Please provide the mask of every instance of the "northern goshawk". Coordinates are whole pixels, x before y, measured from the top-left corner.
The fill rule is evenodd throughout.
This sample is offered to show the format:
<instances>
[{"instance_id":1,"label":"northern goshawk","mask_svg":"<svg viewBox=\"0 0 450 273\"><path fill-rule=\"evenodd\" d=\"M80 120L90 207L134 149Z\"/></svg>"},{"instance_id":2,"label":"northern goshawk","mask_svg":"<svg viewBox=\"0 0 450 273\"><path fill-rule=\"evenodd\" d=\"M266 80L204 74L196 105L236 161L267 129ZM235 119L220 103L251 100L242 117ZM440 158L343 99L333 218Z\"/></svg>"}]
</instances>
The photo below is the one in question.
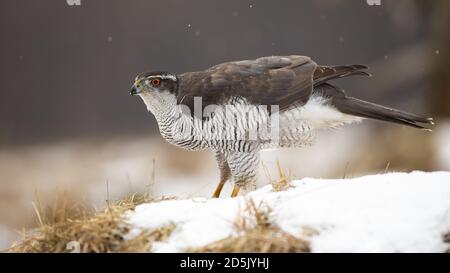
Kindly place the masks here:
<instances>
[{"instance_id":1,"label":"northern goshawk","mask_svg":"<svg viewBox=\"0 0 450 273\"><path fill-rule=\"evenodd\" d=\"M148 72L137 76L131 90L131 95L139 95L156 118L161 135L170 143L189 150L209 149L215 152L220 171L220 181L212 197L219 197L223 185L231 178L234 183L232 197L236 196L240 189L251 190L256 187L256 175L259 162L259 151L267 148L290 147L300 147L312 143L317 130L337 127L346 124L357 122L367 118L397 123L421 129L426 129L425 125L434 123L432 119L370 103L346 95L343 90L329 83L332 80L356 75L369 76L365 71L369 67L362 65L323 66L317 64L308 57L295 55L263 57L257 59L223 63L202 71L185 73L177 75L166 72Z\"/></svg>"}]
</instances>

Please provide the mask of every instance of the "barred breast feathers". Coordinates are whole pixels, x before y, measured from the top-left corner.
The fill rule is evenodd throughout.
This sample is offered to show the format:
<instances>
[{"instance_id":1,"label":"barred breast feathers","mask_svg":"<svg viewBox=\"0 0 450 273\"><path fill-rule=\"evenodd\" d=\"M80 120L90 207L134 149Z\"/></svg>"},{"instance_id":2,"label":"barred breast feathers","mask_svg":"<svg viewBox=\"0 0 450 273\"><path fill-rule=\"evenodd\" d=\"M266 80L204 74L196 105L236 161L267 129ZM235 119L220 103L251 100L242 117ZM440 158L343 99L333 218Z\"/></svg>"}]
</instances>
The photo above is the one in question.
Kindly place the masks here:
<instances>
[{"instance_id":1,"label":"barred breast feathers","mask_svg":"<svg viewBox=\"0 0 450 273\"><path fill-rule=\"evenodd\" d=\"M239 97L233 97L221 105L206 106L199 117L183 114L179 107L174 106L175 101L171 101L167 97L155 104L150 102L156 98L144 99L148 108L156 117L161 134L168 142L189 150L199 150L209 148L216 150L227 150L243 152L259 148L286 147L298 147L311 144L315 136L314 131L318 129L333 128L349 123L357 122L362 119L342 113L328 103L328 99L316 94L312 96L305 105L280 112L277 136L274 137L271 125L271 114L266 106L249 104L245 98Z\"/></svg>"}]
</instances>

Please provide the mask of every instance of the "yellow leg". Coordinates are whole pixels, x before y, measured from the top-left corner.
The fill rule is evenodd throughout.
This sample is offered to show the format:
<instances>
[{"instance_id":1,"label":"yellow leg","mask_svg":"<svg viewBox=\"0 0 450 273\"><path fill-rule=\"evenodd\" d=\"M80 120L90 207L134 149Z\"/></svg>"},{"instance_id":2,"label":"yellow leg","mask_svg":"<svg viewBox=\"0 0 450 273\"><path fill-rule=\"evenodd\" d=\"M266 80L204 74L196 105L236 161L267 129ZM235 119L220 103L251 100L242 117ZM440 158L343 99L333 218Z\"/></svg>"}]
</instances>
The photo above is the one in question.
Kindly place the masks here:
<instances>
[{"instance_id":1,"label":"yellow leg","mask_svg":"<svg viewBox=\"0 0 450 273\"><path fill-rule=\"evenodd\" d=\"M225 183L225 181L220 181L215 190L212 196L212 198L219 198L221 192Z\"/></svg>"},{"instance_id":2,"label":"yellow leg","mask_svg":"<svg viewBox=\"0 0 450 273\"><path fill-rule=\"evenodd\" d=\"M240 187L236 185L234 185L233 190L231 194L232 199L233 198L237 196L240 190Z\"/></svg>"}]
</instances>

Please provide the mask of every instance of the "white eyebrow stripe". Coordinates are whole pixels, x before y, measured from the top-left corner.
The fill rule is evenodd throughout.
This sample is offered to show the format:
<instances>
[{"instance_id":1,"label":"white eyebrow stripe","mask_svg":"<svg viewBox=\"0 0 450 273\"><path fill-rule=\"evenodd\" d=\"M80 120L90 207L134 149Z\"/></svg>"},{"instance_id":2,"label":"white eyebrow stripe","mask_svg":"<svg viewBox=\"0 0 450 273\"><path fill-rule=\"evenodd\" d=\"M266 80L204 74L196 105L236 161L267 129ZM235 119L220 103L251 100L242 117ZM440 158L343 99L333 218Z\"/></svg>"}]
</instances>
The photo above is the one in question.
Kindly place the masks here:
<instances>
[{"instance_id":1,"label":"white eyebrow stripe","mask_svg":"<svg viewBox=\"0 0 450 273\"><path fill-rule=\"evenodd\" d=\"M173 81L177 81L177 78L175 76L171 75L153 75L146 77L149 78L160 78L164 80L164 79L168 79Z\"/></svg>"}]
</instances>

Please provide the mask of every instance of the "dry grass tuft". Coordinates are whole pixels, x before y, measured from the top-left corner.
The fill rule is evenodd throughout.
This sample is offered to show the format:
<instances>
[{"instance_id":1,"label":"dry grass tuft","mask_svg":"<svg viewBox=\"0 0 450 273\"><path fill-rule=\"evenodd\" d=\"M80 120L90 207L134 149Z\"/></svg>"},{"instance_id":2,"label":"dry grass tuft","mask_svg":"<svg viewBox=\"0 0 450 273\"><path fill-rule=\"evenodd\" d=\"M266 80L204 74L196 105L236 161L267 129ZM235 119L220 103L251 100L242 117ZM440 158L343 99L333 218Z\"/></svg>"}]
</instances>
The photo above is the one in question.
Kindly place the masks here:
<instances>
[{"instance_id":1,"label":"dry grass tuft","mask_svg":"<svg viewBox=\"0 0 450 273\"><path fill-rule=\"evenodd\" d=\"M238 217L235 223L235 229L237 232L237 236L231 236L199 248L189 249L190 252L239 253L277 253L310 252L309 242L303 240L281 230L272 220L272 209L266 204L261 202L259 205L256 205L253 200L249 200L244 211L245 214Z\"/></svg>"},{"instance_id":2,"label":"dry grass tuft","mask_svg":"<svg viewBox=\"0 0 450 273\"><path fill-rule=\"evenodd\" d=\"M39 224L39 227L35 230L24 232L22 240L14 244L9 250L11 252L23 252L27 253L42 252L80 252L84 253L93 252L97 253L104 252L148 252L151 248L153 242L165 240L176 227L172 225L153 230L147 230L130 239L125 239L131 229L130 225L124 221L123 216L126 211L132 210L139 204L158 201L145 195L134 194L122 200L108 205L106 209L102 211L87 210L85 207L78 205L71 200L63 196L57 200L53 207L42 208L39 201L34 205Z\"/></svg>"},{"instance_id":3,"label":"dry grass tuft","mask_svg":"<svg viewBox=\"0 0 450 273\"><path fill-rule=\"evenodd\" d=\"M277 161L277 165L278 173L279 178L276 180L271 182L271 183L273 190L273 191L278 192L287 190L294 187L291 184L293 177L292 173L289 170L289 174L287 176L280 165L279 161Z\"/></svg>"}]
</instances>

